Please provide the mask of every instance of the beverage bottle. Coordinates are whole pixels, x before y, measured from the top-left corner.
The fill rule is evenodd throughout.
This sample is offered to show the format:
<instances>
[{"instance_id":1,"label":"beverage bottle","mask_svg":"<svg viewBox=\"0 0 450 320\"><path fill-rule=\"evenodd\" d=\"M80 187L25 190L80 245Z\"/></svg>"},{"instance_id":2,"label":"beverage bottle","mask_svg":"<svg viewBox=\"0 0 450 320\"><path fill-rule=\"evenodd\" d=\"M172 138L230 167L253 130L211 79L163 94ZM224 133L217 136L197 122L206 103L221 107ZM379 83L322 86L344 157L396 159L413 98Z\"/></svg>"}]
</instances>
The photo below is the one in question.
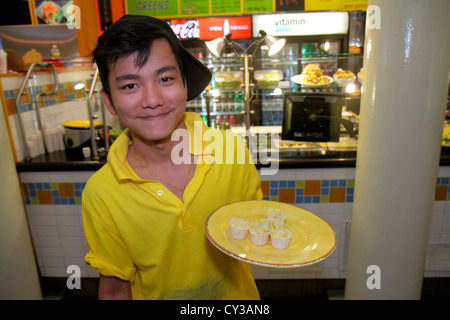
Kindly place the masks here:
<instances>
[{"instance_id":1,"label":"beverage bottle","mask_svg":"<svg viewBox=\"0 0 450 320\"><path fill-rule=\"evenodd\" d=\"M51 58L54 59L59 59L60 55L60 52L58 47L55 43L53 46L52 44L51 53Z\"/></svg>"},{"instance_id":2,"label":"beverage bottle","mask_svg":"<svg viewBox=\"0 0 450 320\"><path fill-rule=\"evenodd\" d=\"M229 23L228 19L225 19L223 27L224 32L223 36L224 34L224 36L230 33L230 30Z\"/></svg>"}]
</instances>

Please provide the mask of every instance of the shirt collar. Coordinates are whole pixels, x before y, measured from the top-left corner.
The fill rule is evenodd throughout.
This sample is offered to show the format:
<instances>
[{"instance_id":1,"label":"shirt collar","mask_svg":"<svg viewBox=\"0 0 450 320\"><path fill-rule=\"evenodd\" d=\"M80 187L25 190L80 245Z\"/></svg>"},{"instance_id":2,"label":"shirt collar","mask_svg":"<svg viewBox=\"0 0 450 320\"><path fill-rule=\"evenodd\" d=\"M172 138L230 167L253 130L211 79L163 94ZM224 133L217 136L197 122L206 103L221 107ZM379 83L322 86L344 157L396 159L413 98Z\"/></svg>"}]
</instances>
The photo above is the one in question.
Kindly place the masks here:
<instances>
[{"instance_id":1,"label":"shirt collar","mask_svg":"<svg viewBox=\"0 0 450 320\"><path fill-rule=\"evenodd\" d=\"M131 141L130 130L127 128L115 141L111 146L107 157L107 161L119 181L124 179L131 180L141 180L134 172L129 165L127 159L128 147ZM205 154L202 151L212 142L204 139L204 134L206 130L215 130L217 129L212 129L206 126L202 118L198 114L190 112L185 112L184 117L184 121L188 132L190 141L189 146L189 151L195 155L201 155L205 157L214 156L216 150L212 148L211 153Z\"/></svg>"}]
</instances>

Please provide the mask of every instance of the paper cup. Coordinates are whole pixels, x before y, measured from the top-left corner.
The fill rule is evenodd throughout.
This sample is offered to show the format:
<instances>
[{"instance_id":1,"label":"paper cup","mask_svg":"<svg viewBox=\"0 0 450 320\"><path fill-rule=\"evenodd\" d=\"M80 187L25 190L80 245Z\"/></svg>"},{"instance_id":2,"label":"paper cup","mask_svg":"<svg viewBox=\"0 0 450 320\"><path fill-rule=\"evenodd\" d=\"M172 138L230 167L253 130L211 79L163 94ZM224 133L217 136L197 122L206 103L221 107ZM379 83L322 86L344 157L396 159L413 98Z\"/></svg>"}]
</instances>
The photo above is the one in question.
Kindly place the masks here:
<instances>
[{"instance_id":1,"label":"paper cup","mask_svg":"<svg viewBox=\"0 0 450 320\"><path fill-rule=\"evenodd\" d=\"M274 248L279 249L285 249L288 247L292 234L289 230L285 229L284 229L287 234L286 236L281 237L277 236L274 236L274 234L276 235L276 231L275 230L271 230L270 234L271 238L271 243Z\"/></svg>"},{"instance_id":2,"label":"paper cup","mask_svg":"<svg viewBox=\"0 0 450 320\"><path fill-rule=\"evenodd\" d=\"M90 147L83 147L82 150L83 154L85 158L89 158L91 155L91 151Z\"/></svg>"},{"instance_id":3,"label":"paper cup","mask_svg":"<svg viewBox=\"0 0 450 320\"><path fill-rule=\"evenodd\" d=\"M252 243L256 245L265 245L268 241L269 237L269 233L263 234L258 234L252 233L250 230L250 238Z\"/></svg>"},{"instance_id":4,"label":"paper cup","mask_svg":"<svg viewBox=\"0 0 450 320\"><path fill-rule=\"evenodd\" d=\"M278 218L284 220L286 220L286 216L285 213L278 209L276 209L270 208L266 213L267 218L271 218L275 219Z\"/></svg>"},{"instance_id":5,"label":"paper cup","mask_svg":"<svg viewBox=\"0 0 450 320\"><path fill-rule=\"evenodd\" d=\"M245 227L241 228L233 226L232 223L234 221L230 221L229 223L230 229L230 233L232 238L240 240L245 239L248 233L248 223Z\"/></svg>"}]
</instances>

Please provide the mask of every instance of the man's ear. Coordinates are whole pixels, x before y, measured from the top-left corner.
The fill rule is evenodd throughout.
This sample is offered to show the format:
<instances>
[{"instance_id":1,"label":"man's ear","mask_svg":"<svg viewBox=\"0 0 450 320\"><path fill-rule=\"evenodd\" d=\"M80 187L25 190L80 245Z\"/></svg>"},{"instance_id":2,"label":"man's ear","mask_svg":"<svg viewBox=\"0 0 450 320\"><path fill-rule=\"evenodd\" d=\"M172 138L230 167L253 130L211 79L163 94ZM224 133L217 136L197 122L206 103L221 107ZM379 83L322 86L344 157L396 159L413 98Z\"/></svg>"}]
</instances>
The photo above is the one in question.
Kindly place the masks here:
<instances>
[{"instance_id":1,"label":"man's ear","mask_svg":"<svg viewBox=\"0 0 450 320\"><path fill-rule=\"evenodd\" d=\"M109 112L113 115L117 115L117 113L112 103L112 101L109 94L103 89L102 88L101 93L104 103L106 106Z\"/></svg>"}]
</instances>

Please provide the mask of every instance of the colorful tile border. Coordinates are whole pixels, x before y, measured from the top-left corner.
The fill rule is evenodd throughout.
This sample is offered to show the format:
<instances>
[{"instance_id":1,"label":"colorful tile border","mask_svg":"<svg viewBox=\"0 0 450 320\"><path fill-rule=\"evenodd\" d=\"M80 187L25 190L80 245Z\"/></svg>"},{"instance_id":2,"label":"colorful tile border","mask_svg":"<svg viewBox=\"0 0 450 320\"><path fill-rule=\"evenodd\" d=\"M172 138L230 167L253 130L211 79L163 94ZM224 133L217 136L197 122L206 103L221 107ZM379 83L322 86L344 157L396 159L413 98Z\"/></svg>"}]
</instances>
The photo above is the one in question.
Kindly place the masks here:
<instances>
[{"instance_id":1,"label":"colorful tile border","mask_svg":"<svg viewBox=\"0 0 450 320\"><path fill-rule=\"evenodd\" d=\"M58 103L63 103L63 102L81 98L86 95L85 90L74 90L74 85L81 81L70 81L72 82L59 83L56 95L43 96L39 99L38 104L41 107L51 106ZM43 92L47 92L53 90L52 85L44 85L40 86L36 86L28 87L26 92L21 99L20 111L24 112L32 110L33 106L33 101L31 101L31 96ZM20 89L15 89L13 90L4 90L3 92L5 99L6 106L8 111L8 115L16 114L15 104L15 100ZM82 81L86 84L85 85L89 84L91 80Z\"/></svg>"},{"instance_id":2,"label":"colorful tile border","mask_svg":"<svg viewBox=\"0 0 450 320\"><path fill-rule=\"evenodd\" d=\"M354 179L342 180L291 180L269 181L261 181L264 199L268 200L294 204L335 203L349 203L353 202L354 188Z\"/></svg>"},{"instance_id":3,"label":"colorful tile border","mask_svg":"<svg viewBox=\"0 0 450 320\"><path fill-rule=\"evenodd\" d=\"M345 203L352 203L354 197L355 179L337 179L335 180L292 180L262 181L261 185L263 193L263 199L293 204ZM81 205L81 195L86 183L58 182L46 182L38 183L22 183L25 202L28 205ZM450 201L450 177L438 177L435 193L435 201Z\"/></svg>"},{"instance_id":4,"label":"colorful tile border","mask_svg":"<svg viewBox=\"0 0 450 320\"><path fill-rule=\"evenodd\" d=\"M86 183L59 182L47 182L45 183L22 183L24 198L26 205L81 205L81 195Z\"/></svg>"}]
</instances>

